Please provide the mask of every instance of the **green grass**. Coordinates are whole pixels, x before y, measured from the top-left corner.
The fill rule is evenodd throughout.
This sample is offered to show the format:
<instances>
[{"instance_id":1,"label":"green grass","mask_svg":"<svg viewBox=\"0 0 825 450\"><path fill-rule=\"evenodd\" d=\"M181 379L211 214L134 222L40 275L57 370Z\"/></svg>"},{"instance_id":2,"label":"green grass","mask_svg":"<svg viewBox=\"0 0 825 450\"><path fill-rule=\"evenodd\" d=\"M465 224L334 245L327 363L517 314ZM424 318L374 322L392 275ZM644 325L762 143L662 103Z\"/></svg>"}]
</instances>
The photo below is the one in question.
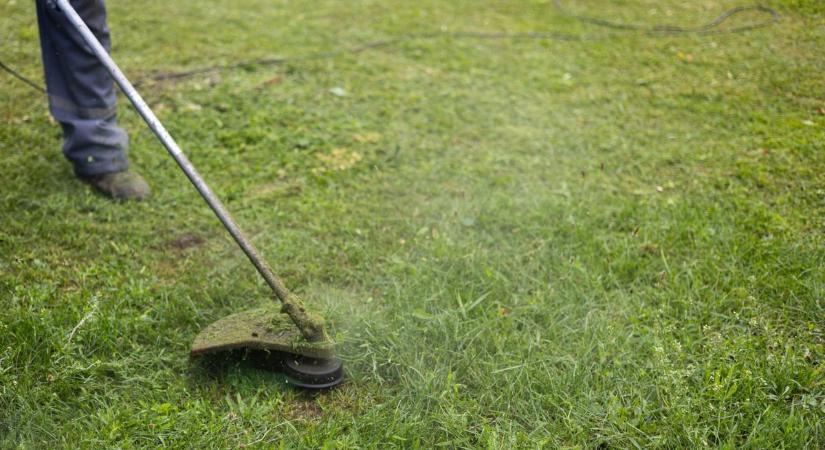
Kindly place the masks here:
<instances>
[{"instance_id":1,"label":"green grass","mask_svg":"<svg viewBox=\"0 0 825 450\"><path fill-rule=\"evenodd\" d=\"M281 377L235 364L213 370L188 361L188 347L199 330L220 317L270 301L264 285L133 110L121 100L121 121L132 137L131 160L154 187L151 202L113 204L74 179L60 152L60 129L49 120L43 96L0 74L0 448L274 447L681 448L821 448L825 446L825 49L825 9L817 0L773 1L783 20L770 28L732 35L658 37L605 30L561 16L547 1L231 1L110 1L109 6L115 58L141 84L143 94L283 279L323 313L341 344L349 381L339 389L312 397L289 388ZM267 56L290 56L440 28L448 30L554 30L607 39L585 42L435 38L326 59L235 70L164 84L145 81L150 74ZM693 24L709 19L736 1L570 1L576 11L624 21ZM0 56L29 76L42 80L33 4L11 0L0 5Z\"/></svg>"}]
</instances>

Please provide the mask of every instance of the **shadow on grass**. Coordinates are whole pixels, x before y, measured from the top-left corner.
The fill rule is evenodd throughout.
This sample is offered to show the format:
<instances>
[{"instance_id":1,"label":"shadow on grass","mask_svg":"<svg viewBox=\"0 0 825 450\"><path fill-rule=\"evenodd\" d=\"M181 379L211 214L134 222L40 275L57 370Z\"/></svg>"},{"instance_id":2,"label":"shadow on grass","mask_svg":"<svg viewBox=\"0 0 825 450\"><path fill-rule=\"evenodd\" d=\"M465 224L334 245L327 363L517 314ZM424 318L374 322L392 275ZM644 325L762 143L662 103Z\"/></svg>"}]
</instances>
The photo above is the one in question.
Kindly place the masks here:
<instances>
[{"instance_id":1,"label":"shadow on grass","mask_svg":"<svg viewBox=\"0 0 825 450\"><path fill-rule=\"evenodd\" d=\"M239 349L190 358L191 378L194 385L203 386L209 384L222 385L236 384L239 377L244 379L243 385L251 384L273 386L278 386L283 390L297 393L310 400L337 387L307 389L298 386L284 374L285 362L293 356L288 353L247 349Z\"/></svg>"}]
</instances>

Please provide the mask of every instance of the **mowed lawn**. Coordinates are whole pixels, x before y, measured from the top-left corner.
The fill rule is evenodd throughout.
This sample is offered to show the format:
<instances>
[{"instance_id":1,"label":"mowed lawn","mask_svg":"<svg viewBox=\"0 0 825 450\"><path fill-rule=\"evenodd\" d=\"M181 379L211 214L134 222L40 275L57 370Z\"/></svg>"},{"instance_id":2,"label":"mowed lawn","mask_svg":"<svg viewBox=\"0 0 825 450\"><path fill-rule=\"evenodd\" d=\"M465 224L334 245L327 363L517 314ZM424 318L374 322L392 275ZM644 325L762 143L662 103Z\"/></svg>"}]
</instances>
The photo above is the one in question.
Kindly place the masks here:
<instances>
[{"instance_id":1,"label":"mowed lawn","mask_svg":"<svg viewBox=\"0 0 825 450\"><path fill-rule=\"evenodd\" d=\"M280 275L327 319L346 362L347 382L333 391L311 396L288 386L282 376L238 364L190 361L188 348L198 331L221 316L272 302L264 284L124 98L119 118L131 136L131 161L155 189L149 202L116 204L77 181L60 153L61 132L48 116L44 95L0 73L0 447L5 448L597 448L824 448L825 438L825 8L819 0L768 0L781 16L778 24L742 33L666 35L611 29L573 19L548 1L506 0L240 0L231 2L110 0L108 6L117 60ZM739 4L730 0L565 1L569 11L628 23L698 25ZM42 83L34 6L29 0L0 3L0 60ZM254 59L309 55L417 32L437 35L323 58L239 67L175 80L153 81L153 75ZM576 39L482 39L449 32L553 31ZM720 29L766 20L767 15L750 12L731 17Z\"/></svg>"}]
</instances>

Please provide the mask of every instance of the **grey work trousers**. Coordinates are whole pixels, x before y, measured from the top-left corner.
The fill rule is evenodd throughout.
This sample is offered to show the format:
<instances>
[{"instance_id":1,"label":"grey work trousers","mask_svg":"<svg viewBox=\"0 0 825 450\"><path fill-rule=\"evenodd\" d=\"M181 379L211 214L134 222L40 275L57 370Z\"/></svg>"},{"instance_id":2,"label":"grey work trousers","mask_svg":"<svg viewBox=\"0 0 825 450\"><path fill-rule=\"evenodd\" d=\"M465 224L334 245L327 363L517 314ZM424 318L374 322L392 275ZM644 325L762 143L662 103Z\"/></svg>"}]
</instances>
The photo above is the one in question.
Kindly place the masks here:
<instances>
[{"instance_id":1,"label":"grey work trousers","mask_svg":"<svg viewBox=\"0 0 825 450\"><path fill-rule=\"evenodd\" d=\"M91 176L126 170L128 166L127 154L128 136L116 123L116 99L113 81L104 67L100 63L62 12L49 0L36 0L41 49L48 95L50 113L62 127L64 136L63 153L72 164L77 176ZM103 0L71 0L71 4L108 51L112 48Z\"/></svg>"}]
</instances>

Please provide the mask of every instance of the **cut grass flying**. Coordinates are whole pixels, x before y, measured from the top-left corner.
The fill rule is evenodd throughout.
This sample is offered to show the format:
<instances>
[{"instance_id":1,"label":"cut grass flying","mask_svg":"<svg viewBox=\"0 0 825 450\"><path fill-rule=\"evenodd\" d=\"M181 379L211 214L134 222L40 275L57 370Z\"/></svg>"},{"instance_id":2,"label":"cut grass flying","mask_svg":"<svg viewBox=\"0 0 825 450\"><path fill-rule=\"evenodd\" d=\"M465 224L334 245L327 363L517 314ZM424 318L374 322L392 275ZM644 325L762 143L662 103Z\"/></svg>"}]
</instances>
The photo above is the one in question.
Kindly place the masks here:
<instances>
[{"instance_id":1,"label":"cut grass flying","mask_svg":"<svg viewBox=\"0 0 825 450\"><path fill-rule=\"evenodd\" d=\"M67 0L56 0L58 5L100 61L106 68L152 131L165 147L233 238L244 252L282 304L281 312L259 309L238 313L217 322L204 329L196 338L191 351L192 357L230 350L263 351L266 355L264 367L283 370L290 382L299 387L321 389L335 386L343 380L342 361L334 356L332 342L325 330L323 320L306 310L302 301L291 293L275 275L217 197L211 190L162 124L78 14Z\"/></svg>"},{"instance_id":2,"label":"cut grass flying","mask_svg":"<svg viewBox=\"0 0 825 450\"><path fill-rule=\"evenodd\" d=\"M306 311L303 303L285 288L237 225L223 205L208 186L162 124L76 12L67 0L56 0L58 4L131 102L152 131L165 147L264 279L282 305L281 312L258 309L234 314L210 325L197 336L192 346L191 355L196 356L243 349L245 358L250 350L265 352L264 367L282 369L293 384L306 388L328 388L339 384L343 378L342 361L334 356L332 341L324 330L323 320ZM719 32L716 28L734 15L751 10L767 13L770 17L768 21L730 29L721 32L739 32L772 24L778 20L778 14L769 7L734 7L708 23L693 28L633 25L623 24L567 13L573 18L609 28L640 31L656 34L707 33ZM284 63L285 59L246 61L228 66L217 66L174 74L165 74L157 79L177 78L255 64ZM453 32L448 34L457 37L495 38L524 37L544 39L559 36L545 33L499 34ZM371 42L349 50L356 53L371 48L387 46L404 40L437 37L446 33L424 33L404 36L388 41ZM23 81L39 90L43 89L3 64L2 68ZM314 56L324 58L339 53L320 53ZM565 11L560 1L554 3L560 11Z\"/></svg>"}]
</instances>

